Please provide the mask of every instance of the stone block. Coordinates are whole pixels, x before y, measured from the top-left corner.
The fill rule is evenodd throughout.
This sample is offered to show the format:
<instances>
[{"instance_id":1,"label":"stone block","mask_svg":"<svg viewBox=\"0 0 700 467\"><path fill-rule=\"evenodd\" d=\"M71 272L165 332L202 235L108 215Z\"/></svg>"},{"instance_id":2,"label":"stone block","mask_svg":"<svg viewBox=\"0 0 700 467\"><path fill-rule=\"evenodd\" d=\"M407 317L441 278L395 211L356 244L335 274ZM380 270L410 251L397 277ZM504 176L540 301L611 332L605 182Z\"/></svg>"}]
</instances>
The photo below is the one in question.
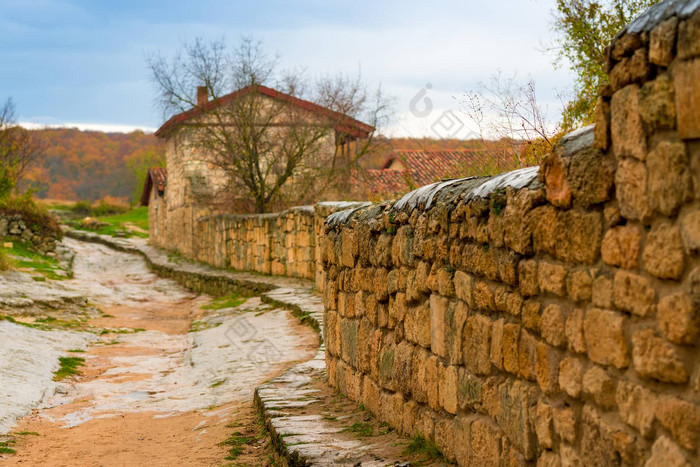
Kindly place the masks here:
<instances>
[{"instance_id":1,"label":"stone block","mask_svg":"<svg viewBox=\"0 0 700 467\"><path fill-rule=\"evenodd\" d=\"M496 310L494 292L489 284L484 281L476 281L474 285L473 292L474 308L487 311L492 311Z\"/></svg>"},{"instance_id":2,"label":"stone block","mask_svg":"<svg viewBox=\"0 0 700 467\"><path fill-rule=\"evenodd\" d=\"M518 349L520 337L520 327L518 324L506 323L503 328L503 367L505 371L515 375L519 374L519 356Z\"/></svg>"},{"instance_id":3,"label":"stone block","mask_svg":"<svg viewBox=\"0 0 700 467\"><path fill-rule=\"evenodd\" d=\"M668 67L673 59L673 52L676 40L676 35L678 23L678 18L674 17L663 22L652 30L650 34L649 51L649 60L650 62L663 67Z\"/></svg>"},{"instance_id":4,"label":"stone block","mask_svg":"<svg viewBox=\"0 0 700 467\"><path fill-rule=\"evenodd\" d=\"M700 210L696 210L685 215L681 223L681 233L685 247L687 252L694 252L700 250Z\"/></svg>"},{"instance_id":5,"label":"stone block","mask_svg":"<svg viewBox=\"0 0 700 467\"><path fill-rule=\"evenodd\" d=\"M616 307L622 310L627 311L639 316L646 316L653 310L656 294L652 286L647 279L641 276L630 272L618 270L615 274L613 287L614 303Z\"/></svg>"},{"instance_id":6,"label":"stone block","mask_svg":"<svg viewBox=\"0 0 700 467\"><path fill-rule=\"evenodd\" d=\"M642 257L644 262L644 270L657 277L665 279L679 279L684 270L685 262L685 258L680 230L678 227L666 221L661 221L654 225L648 235L646 244L644 248Z\"/></svg>"},{"instance_id":7,"label":"stone block","mask_svg":"<svg viewBox=\"0 0 700 467\"><path fill-rule=\"evenodd\" d=\"M692 344L696 343L700 332L700 314L698 308L690 297L684 294L673 294L665 297L659 301L657 315L660 329L664 336L669 340L675 343L682 344Z\"/></svg>"},{"instance_id":8,"label":"stone block","mask_svg":"<svg viewBox=\"0 0 700 467\"><path fill-rule=\"evenodd\" d=\"M493 322L491 333L490 360L493 365L500 370L503 370L503 335L504 319L500 319Z\"/></svg>"},{"instance_id":9,"label":"stone block","mask_svg":"<svg viewBox=\"0 0 700 467\"><path fill-rule=\"evenodd\" d=\"M502 437L497 428L493 426L490 422L484 419L478 419L471 424L471 463L468 465L477 465L486 467L490 466L497 467L500 462Z\"/></svg>"},{"instance_id":10,"label":"stone block","mask_svg":"<svg viewBox=\"0 0 700 467\"><path fill-rule=\"evenodd\" d=\"M524 327L533 331L539 334L540 332L540 327L541 311L542 307L540 302L535 300L526 300L523 305L522 310L522 317L521 321Z\"/></svg>"},{"instance_id":11,"label":"stone block","mask_svg":"<svg viewBox=\"0 0 700 467\"><path fill-rule=\"evenodd\" d=\"M696 404L683 400L673 396L661 396L657 401L655 413L656 417L663 426L668 429L681 446L687 449L693 453L697 448L700 437L700 407Z\"/></svg>"},{"instance_id":12,"label":"stone block","mask_svg":"<svg viewBox=\"0 0 700 467\"><path fill-rule=\"evenodd\" d=\"M473 304L472 292L473 288L473 278L472 276L461 271L456 271L454 279L455 289L456 294L459 299L471 307Z\"/></svg>"},{"instance_id":13,"label":"stone block","mask_svg":"<svg viewBox=\"0 0 700 467\"><path fill-rule=\"evenodd\" d=\"M400 429L403 417L403 406L405 401L401 393L394 393L386 391L382 391L380 394L380 407L379 418L394 428Z\"/></svg>"},{"instance_id":14,"label":"stone block","mask_svg":"<svg viewBox=\"0 0 700 467\"><path fill-rule=\"evenodd\" d=\"M593 280L592 291L592 302L595 306L603 308L609 308L613 306L613 280L605 276L598 276Z\"/></svg>"},{"instance_id":15,"label":"stone block","mask_svg":"<svg viewBox=\"0 0 700 467\"><path fill-rule=\"evenodd\" d=\"M656 131L666 129L674 129L676 125L676 112L673 88L673 83L668 73L659 75L656 79L644 84L640 91L640 110L643 121L648 131Z\"/></svg>"},{"instance_id":16,"label":"stone block","mask_svg":"<svg viewBox=\"0 0 700 467\"><path fill-rule=\"evenodd\" d=\"M582 381L583 392L591 396L596 403L603 409L609 409L615 406L616 390L616 381L601 367L594 365L585 372Z\"/></svg>"},{"instance_id":17,"label":"stone block","mask_svg":"<svg viewBox=\"0 0 700 467\"><path fill-rule=\"evenodd\" d=\"M518 358L519 374L521 377L531 381L536 381L537 377L537 373L536 369L537 363L537 340L527 331L523 330L520 334L520 337L518 345Z\"/></svg>"},{"instance_id":18,"label":"stone block","mask_svg":"<svg viewBox=\"0 0 700 467\"><path fill-rule=\"evenodd\" d=\"M595 362L605 365L612 365L618 368L623 368L627 366L629 362L629 357L624 332L624 327L625 319L621 316L613 311L595 308L591 308L586 312L584 320L584 335L589 358Z\"/></svg>"},{"instance_id":19,"label":"stone block","mask_svg":"<svg viewBox=\"0 0 700 467\"><path fill-rule=\"evenodd\" d=\"M569 443L573 443L576 439L576 433L578 417L573 407L552 408L552 411L554 426L556 432L561 438L563 440Z\"/></svg>"},{"instance_id":20,"label":"stone block","mask_svg":"<svg viewBox=\"0 0 700 467\"><path fill-rule=\"evenodd\" d=\"M442 357L446 357L446 342L445 338L446 326L446 315L449 304L449 300L447 298L434 294L430 298L430 320L431 348L432 352Z\"/></svg>"},{"instance_id":21,"label":"stone block","mask_svg":"<svg viewBox=\"0 0 700 467\"><path fill-rule=\"evenodd\" d=\"M553 446L553 420L551 407L542 401L540 400L532 409L531 419L533 420L536 435L540 447L546 449L551 449Z\"/></svg>"},{"instance_id":22,"label":"stone block","mask_svg":"<svg viewBox=\"0 0 700 467\"><path fill-rule=\"evenodd\" d=\"M676 65L673 72L677 121L677 128L679 137L686 139L691 139L700 138L700 98L700 82L696 79L700 74L700 59L695 59L689 61L681 62Z\"/></svg>"},{"instance_id":23,"label":"stone block","mask_svg":"<svg viewBox=\"0 0 700 467\"><path fill-rule=\"evenodd\" d=\"M613 186L615 167L614 161L610 158L605 156L599 149L589 148L578 152L571 159L568 178L575 201L585 207L605 203L611 196Z\"/></svg>"},{"instance_id":24,"label":"stone block","mask_svg":"<svg viewBox=\"0 0 700 467\"><path fill-rule=\"evenodd\" d=\"M538 287L543 292L547 292L562 296L566 296L566 284L567 270L563 265L545 261L540 261L538 267Z\"/></svg>"},{"instance_id":25,"label":"stone block","mask_svg":"<svg viewBox=\"0 0 700 467\"><path fill-rule=\"evenodd\" d=\"M587 301L591 299L592 295L592 283L593 281L589 271L586 269L576 269L578 270L570 271L567 277L567 291L570 298L575 301Z\"/></svg>"},{"instance_id":26,"label":"stone block","mask_svg":"<svg viewBox=\"0 0 700 467\"><path fill-rule=\"evenodd\" d=\"M602 465L617 465L621 464L619 453L616 451L614 443L614 430L592 406L587 404L583 406L582 414L580 450L585 456L585 465L597 466Z\"/></svg>"},{"instance_id":27,"label":"stone block","mask_svg":"<svg viewBox=\"0 0 700 467\"><path fill-rule=\"evenodd\" d=\"M554 206L562 208L568 208L572 200L572 191L567 176L567 167L569 160L565 161L556 152L552 152L543 160L541 168L545 180L547 200Z\"/></svg>"},{"instance_id":28,"label":"stone block","mask_svg":"<svg viewBox=\"0 0 700 467\"><path fill-rule=\"evenodd\" d=\"M560 215L556 240L556 256L563 261L591 264L595 263L598 258L602 236L602 217L599 211L586 211L578 209L565 211Z\"/></svg>"},{"instance_id":29,"label":"stone block","mask_svg":"<svg viewBox=\"0 0 700 467\"><path fill-rule=\"evenodd\" d=\"M635 220L639 220L644 219L651 215L651 207L648 192L647 167L642 163L633 159L622 159L618 164L615 180L617 198L622 216L628 219Z\"/></svg>"},{"instance_id":30,"label":"stone block","mask_svg":"<svg viewBox=\"0 0 700 467\"><path fill-rule=\"evenodd\" d=\"M647 162L649 173L649 200L653 209L666 216L673 216L682 205L693 198L693 186L686 153L685 144L681 142L661 141L650 151Z\"/></svg>"},{"instance_id":31,"label":"stone block","mask_svg":"<svg viewBox=\"0 0 700 467\"><path fill-rule=\"evenodd\" d=\"M539 291L538 278L538 262L534 260L525 260L520 262L518 269L519 275L520 292L525 296L530 296L537 295Z\"/></svg>"},{"instance_id":32,"label":"stone block","mask_svg":"<svg viewBox=\"0 0 700 467\"><path fill-rule=\"evenodd\" d=\"M604 235L601 248L601 253L603 261L608 264L625 268L626 269L637 268L641 241L641 230L638 225L630 224L609 229Z\"/></svg>"},{"instance_id":33,"label":"stone block","mask_svg":"<svg viewBox=\"0 0 700 467\"><path fill-rule=\"evenodd\" d=\"M653 329L646 329L635 332L632 338L633 350L633 361L636 372L643 377L656 379L663 382L674 383L685 383L688 379L688 373L680 353L677 349L663 339L655 336Z\"/></svg>"},{"instance_id":34,"label":"stone block","mask_svg":"<svg viewBox=\"0 0 700 467\"><path fill-rule=\"evenodd\" d=\"M550 205L544 205L536 208L532 210L529 220L532 233L532 238L533 248L536 253L545 254L556 255L557 245L557 235L559 231L558 212L554 206Z\"/></svg>"},{"instance_id":35,"label":"stone block","mask_svg":"<svg viewBox=\"0 0 700 467\"><path fill-rule=\"evenodd\" d=\"M636 429L645 437L650 437L653 432L653 423L655 415L656 397L651 391L639 385L625 381L620 381L617 387L616 397L616 401L619 408L621 418L629 425Z\"/></svg>"},{"instance_id":36,"label":"stone block","mask_svg":"<svg viewBox=\"0 0 700 467\"><path fill-rule=\"evenodd\" d=\"M458 367L453 365L447 366L440 366L439 398L441 407L450 414L456 414L459 406L458 403L458 385L459 381L458 374Z\"/></svg>"},{"instance_id":37,"label":"stone block","mask_svg":"<svg viewBox=\"0 0 700 467\"><path fill-rule=\"evenodd\" d=\"M552 304L545 307L540 318L540 332L543 338L550 344L556 347L562 347L566 345L565 324L566 318L562 310L560 305Z\"/></svg>"},{"instance_id":38,"label":"stone block","mask_svg":"<svg viewBox=\"0 0 700 467\"><path fill-rule=\"evenodd\" d=\"M565 333L569 349L575 352L582 353L586 353L586 344L583 331L584 315L584 310L577 308L572 311L567 318L565 326Z\"/></svg>"},{"instance_id":39,"label":"stone block","mask_svg":"<svg viewBox=\"0 0 700 467\"><path fill-rule=\"evenodd\" d=\"M579 397L582 387L583 367L583 363L579 358L568 357L561 361L559 369L559 385L563 391L572 397Z\"/></svg>"},{"instance_id":40,"label":"stone block","mask_svg":"<svg viewBox=\"0 0 700 467\"><path fill-rule=\"evenodd\" d=\"M439 360L437 356L431 354L426 361L426 372L425 376L427 397L429 406L434 410L440 410L439 387Z\"/></svg>"},{"instance_id":41,"label":"stone block","mask_svg":"<svg viewBox=\"0 0 700 467\"><path fill-rule=\"evenodd\" d=\"M535 346L535 353L536 359L535 366L536 380L542 391L546 394L555 394L559 389L559 377L560 353L554 348L540 341L536 341Z\"/></svg>"},{"instance_id":42,"label":"stone block","mask_svg":"<svg viewBox=\"0 0 700 467\"><path fill-rule=\"evenodd\" d=\"M468 370L477 375L488 375L491 371L490 351L491 345L491 329L492 323L490 319L483 315L477 314L467 318L464 341L464 361Z\"/></svg>"},{"instance_id":43,"label":"stone block","mask_svg":"<svg viewBox=\"0 0 700 467\"><path fill-rule=\"evenodd\" d=\"M677 51L678 57L681 59L685 59L700 56L700 14L696 12L689 18L680 22L678 30Z\"/></svg>"},{"instance_id":44,"label":"stone block","mask_svg":"<svg viewBox=\"0 0 700 467\"><path fill-rule=\"evenodd\" d=\"M680 448L667 437L663 435L656 440L652 446L651 455L645 464L645 467L690 467L690 464Z\"/></svg>"},{"instance_id":45,"label":"stone block","mask_svg":"<svg viewBox=\"0 0 700 467\"><path fill-rule=\"evenodd\" d=\"M483 382L481 378L473 375L462 367L459 371L458 392L458 402L460 409L470 411L474 410L481 405L483 388Z\"/></svg>"},{"instance_id":46,"label":"stone block","mask_svg":"<svg viewBox=\"0 0 700 467\"><path fill-rule=\"evenodd\" d=\"M615 155L619 158L626 156L634 157L642 161L646 159L646 135L643 128L640 110L640 91L639 86L633 84L625 87L614 94L611 103L611 138Z\"/></svg>"}]
</instances>

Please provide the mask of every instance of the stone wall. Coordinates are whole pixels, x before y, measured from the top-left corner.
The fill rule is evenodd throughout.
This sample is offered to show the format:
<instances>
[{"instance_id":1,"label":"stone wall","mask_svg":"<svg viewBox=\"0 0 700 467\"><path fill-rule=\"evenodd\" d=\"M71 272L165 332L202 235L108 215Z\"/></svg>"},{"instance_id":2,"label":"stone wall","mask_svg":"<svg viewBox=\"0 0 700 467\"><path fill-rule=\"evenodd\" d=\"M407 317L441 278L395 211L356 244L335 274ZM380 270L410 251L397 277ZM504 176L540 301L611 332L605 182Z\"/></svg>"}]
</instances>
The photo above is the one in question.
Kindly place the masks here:
<instances>
[{"instance_id":1,"label":"stone wall","mask_svg":"<svg viewBox=\"0 0 700 467\"><path fill-rule=\"evenodd\" d=\"M58 240L57 236L46 236L40 235L32 231L23 217L19 214L10 214L0 212L0 239L7 238L13 241L16 241L30 245L34 249L43 254L51 252L55 252L56 246Z\"/></svg>"},{"instance_id":2,"label":"stone wall","mask_svg":"<svg viewBox=\"0 0 700 467\"><path fill-rule=\"evenodd\" d=\"M445 182L416 190L398 201L331 214L319 247L324 273L326 363L329 383L404 434L422 434L437 443L447 457L463 465L697 465L700 436L700 257L700 2L665 1L628 26L609 48L610 85L601 90L595 125L567 136L539 169L525 169L490 179L471 179Z\"/></svg>"}]
</instances>

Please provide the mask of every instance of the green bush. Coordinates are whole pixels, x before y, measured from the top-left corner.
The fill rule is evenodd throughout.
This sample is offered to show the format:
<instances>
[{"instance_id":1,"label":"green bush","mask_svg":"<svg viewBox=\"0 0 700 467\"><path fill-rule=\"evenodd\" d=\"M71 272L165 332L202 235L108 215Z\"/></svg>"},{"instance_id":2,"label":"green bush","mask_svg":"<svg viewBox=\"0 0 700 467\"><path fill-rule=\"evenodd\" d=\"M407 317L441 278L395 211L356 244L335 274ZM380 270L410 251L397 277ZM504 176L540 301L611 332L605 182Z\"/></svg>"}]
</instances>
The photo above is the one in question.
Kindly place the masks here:
<instances>
[{"instance_id":1,"label":"green bush","mask_svg":"<svg viewBox=\"0 0 700 467\"><path fill-rule=\"evenodd\" d=\"M10 267L10 263L4 251L0 249L0 271L4 271L9 269Z\"/></svg>"},{"instance_id":2,"label":"green bush","mask_svg":"<svg viewBox=\"0 0 700 467\"><path fill-rule=\"evenodd\" d=\"M71 211L76 214L81 216L100 217L122 214L130 209L126 206L105 203L104 200L94 207L87 201L79 201L72 206Z\"/></svg>"},{"instance_id":3,"label":"green bush","mask_svg":"<svg viewBox=\"0 0 700 467\"><path fill-rule=\"evenodd\" d=\"M58 239L62 239L62 232L59 224L55 218L49 214L46 208L35 203L29 194L23 196L0 199L0 212L11 215L16 214L21 215L26 225L34 233L43 237L53 236Z\"/></svg>"}]
</instances>

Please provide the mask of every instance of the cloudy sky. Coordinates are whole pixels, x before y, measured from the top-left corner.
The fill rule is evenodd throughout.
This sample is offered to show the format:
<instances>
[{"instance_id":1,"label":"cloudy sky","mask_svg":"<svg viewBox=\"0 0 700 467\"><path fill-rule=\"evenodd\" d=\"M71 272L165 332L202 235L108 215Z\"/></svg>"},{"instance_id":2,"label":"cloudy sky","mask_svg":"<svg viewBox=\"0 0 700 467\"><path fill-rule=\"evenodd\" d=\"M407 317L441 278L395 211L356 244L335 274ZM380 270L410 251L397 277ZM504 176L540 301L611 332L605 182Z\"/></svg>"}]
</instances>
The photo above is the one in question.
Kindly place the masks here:
<instances>
[{"instance_id":1,"label":"cloudy sky","mask_svg":"<svg viewBox=\"0 0 700 467\"><path fill-rule=\"evenodd\" d=\"M570 88L573 79L567 69L554 69L552 55L542 51L552 39L550 21L554 0L475 0L426 2L369 0L340 1L128 0L0 0L0 98L13 97L22 121L42 125L76 125L115 130L134 128L155 129L162 123L162 114L156 107L145 58L158 52L171 57L183 43L198 37L227 39L234 45L242 34L259 38L270 53L279 54L283 67L303 67L312 75L359 71L370 85L379 85L396 99L396 119L386 131L396 136L468 136L469 123L458 110L464 91L472 90L499 70L509 76L515 73L522 79L532 76L537 85L538 97L553 118L558 114L557 92Z\"/></svg>"}]
</instances>

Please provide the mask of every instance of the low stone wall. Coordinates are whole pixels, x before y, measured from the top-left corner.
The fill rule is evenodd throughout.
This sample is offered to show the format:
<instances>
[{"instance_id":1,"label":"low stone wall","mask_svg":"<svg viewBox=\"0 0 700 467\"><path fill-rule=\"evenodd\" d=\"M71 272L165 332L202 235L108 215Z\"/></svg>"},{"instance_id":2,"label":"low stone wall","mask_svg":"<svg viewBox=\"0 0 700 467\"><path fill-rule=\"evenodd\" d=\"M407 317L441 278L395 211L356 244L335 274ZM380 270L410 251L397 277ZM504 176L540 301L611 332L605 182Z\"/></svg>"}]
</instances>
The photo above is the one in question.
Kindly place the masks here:
<instances>
[{"instance_id":1,"label":"low stone wall","mask_svg":"<svg viewBox=\"0 0 700 467\"><path fill-rule=\"evenodd\" d=\"M269 275L282 276L314 280L320 289L324 282L323 270L320 265L319 237L324 234L324 224L327 216L336 211L355 206L363 206L367 203L323 202L313 206L295 207L280 213L244 215L225 214L200 217L195 222L192 236L186 241L182 238L189 229L184 229L173 237L174 228L166 226L165 218L153 207L158 205L152 202L149 212L152 232L159 232L158 236L152 234L150 241L153 245L176 251L186 257L221 268L230 268L243 271L251 271Z\"/></svg>"},{"instance_id":2,"label":"low stone wall","mask_svg":"<svg viewBox=\"0 0 700 467\"><path fill-rule=\"evenodd\" d=\"M473 179L445 182L416 190L398 201L330 215L320 248L324 277L326 363L329 383L405 434L421 434L436 442L447 457L463 465L697 465L700 436L700 257L700 14L697 2L666 1L629 26L610 47L610 85L601 91L596 125L566 136L540 169L525 169L490 179Z\"/></svg>"},{"instance_id":3,"label":"low stone wall","mask_svg":"<svg viewBox=\"0 0 700 467\"><path fill-rule=\"evenodd\" d=\"M28 244L41 253L55 252L56 246L58 239L54 236L48 237L36 234L26 223L21 214L8 214L0 212L0 239L7 237L12 240Z\"/></svg>"}]
</instances>

